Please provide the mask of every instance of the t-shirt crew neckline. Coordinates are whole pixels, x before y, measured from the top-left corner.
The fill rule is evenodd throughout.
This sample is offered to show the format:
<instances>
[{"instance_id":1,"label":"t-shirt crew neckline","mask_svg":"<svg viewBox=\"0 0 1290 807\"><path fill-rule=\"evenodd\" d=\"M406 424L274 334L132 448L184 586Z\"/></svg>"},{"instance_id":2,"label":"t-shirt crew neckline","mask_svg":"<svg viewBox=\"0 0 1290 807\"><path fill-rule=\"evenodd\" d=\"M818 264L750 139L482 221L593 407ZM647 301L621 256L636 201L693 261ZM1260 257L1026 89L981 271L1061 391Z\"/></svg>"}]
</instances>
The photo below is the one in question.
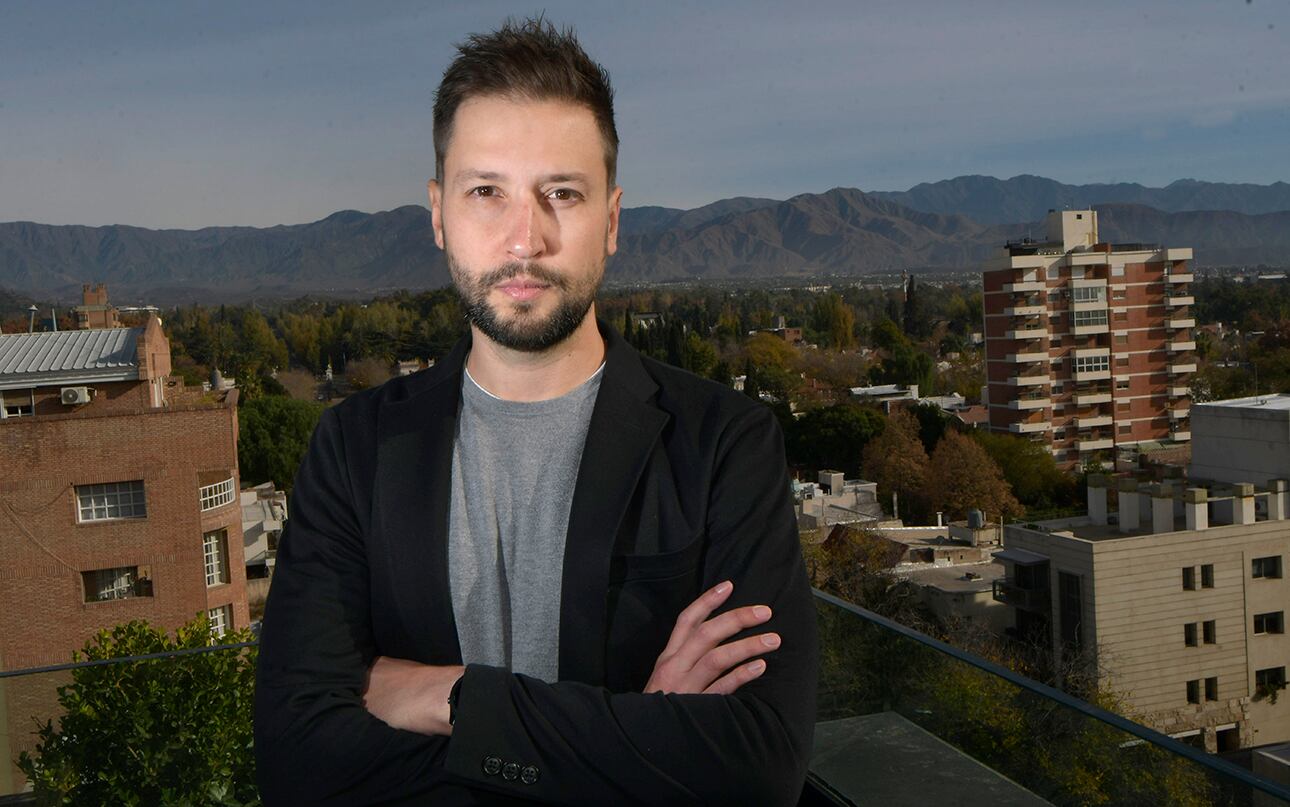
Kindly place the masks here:
<instances>
[{"instance_id":1,"label":"t-shirt crew neckline","mask_svg":"<svg viewBox=\"0 0 1290 807\"><path fill-rule=\"evenodd\" d=\"M464 386L474 405L481 406L494 413L520 415L539 415L563 408L570 403L580 400L594 387L598 389L600 379L606 364L602 362L600 366L585 380L568 392L558 397L535 401L515 401L502 398L482 387L463 365L464 378L469 382Z\"/></svg>"}]
</instances>

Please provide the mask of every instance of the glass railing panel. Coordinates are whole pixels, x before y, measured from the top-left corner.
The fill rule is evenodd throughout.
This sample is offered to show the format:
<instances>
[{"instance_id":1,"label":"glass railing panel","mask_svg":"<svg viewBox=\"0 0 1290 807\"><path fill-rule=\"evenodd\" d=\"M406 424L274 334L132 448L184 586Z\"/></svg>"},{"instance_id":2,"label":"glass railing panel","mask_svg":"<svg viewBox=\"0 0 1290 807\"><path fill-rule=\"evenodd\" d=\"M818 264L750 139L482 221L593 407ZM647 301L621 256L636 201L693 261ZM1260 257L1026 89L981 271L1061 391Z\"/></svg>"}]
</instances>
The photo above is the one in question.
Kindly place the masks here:
<instances>
[{"instance_id":1,"label":"glass railing panel","mask_svg":"<svg viewBox=\"0 0 1290 807\"><path fill-rule=\"evenodd\" d=\"M823 728L836 721L880 715L915 726L1010 783L1051 804L1150 805L1290 805L1290 792L1245 770L1092 705L826 595L817 593L821 654L817 745ZM1009 797L1018 803L1030 803L1020 789ZM912 787L929 787L927 782L905 783Z\"/></svg>"}]
</instances>

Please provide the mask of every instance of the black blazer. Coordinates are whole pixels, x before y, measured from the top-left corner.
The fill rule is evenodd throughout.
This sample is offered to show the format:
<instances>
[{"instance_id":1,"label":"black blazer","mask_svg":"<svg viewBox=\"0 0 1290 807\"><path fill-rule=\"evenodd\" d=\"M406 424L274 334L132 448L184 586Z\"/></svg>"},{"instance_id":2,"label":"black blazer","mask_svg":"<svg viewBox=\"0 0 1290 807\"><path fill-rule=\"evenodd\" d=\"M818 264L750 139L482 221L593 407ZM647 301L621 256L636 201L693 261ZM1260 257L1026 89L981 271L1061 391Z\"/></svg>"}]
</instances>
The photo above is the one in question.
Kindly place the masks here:
<instances>
[{"instance_id":1,"label":"black blazer","mask_svg":"<svg viewBox=\"0 0 1290 807\"><path fill-rule=\"evenodd\" d=\"M393 729L363 709L360 697L372 659L383 655L433 664L461 664L448 581L447 539L452 447L468 338L432 369L365 391L324 412L296 479L265 616L257 676L255 741L260 788L266 804L508 804L512 797L562 803L795 803L804 779L814 725L817 658L814 606L800 554L780 431L769 409L727 388L641 356L602 323L608 352L571 506L562 582L557 683L549 684L501 669L472 664L464 674L453 737L431 737ZM704 590L727 578L736 584L727 608L763 602L775 611L769 624L784 640L762 677L730 696L641 694L679 612Z\"/></svg>"}]
</instances>

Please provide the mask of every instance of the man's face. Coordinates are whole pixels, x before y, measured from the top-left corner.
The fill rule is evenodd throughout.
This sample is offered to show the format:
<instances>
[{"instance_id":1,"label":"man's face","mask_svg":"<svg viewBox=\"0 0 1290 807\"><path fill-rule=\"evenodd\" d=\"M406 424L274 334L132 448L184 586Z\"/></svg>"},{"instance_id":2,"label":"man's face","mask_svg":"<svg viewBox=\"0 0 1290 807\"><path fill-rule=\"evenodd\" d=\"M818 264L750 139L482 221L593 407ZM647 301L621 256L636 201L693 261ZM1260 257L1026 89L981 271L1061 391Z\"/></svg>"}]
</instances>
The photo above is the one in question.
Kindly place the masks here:
<instances>
[{"instance_id":1,"label":"man's face","mask_svg":"<svg viewBox=\"0 0 1290 807\"><path fill-rule=\"evenodd\" d=\"M583 107L558 101L516 100L504 97L481 97L468 100L458 108L444 159L442 183L431 181L429 189L436 243L444 250L453 279L473 323L488 339L513 350L538 351L550 348L570 336L588 316L603 274L606 257L616 250L621 188L609 188L602 138L592 113Z\"/></svg>"}]
</instances>

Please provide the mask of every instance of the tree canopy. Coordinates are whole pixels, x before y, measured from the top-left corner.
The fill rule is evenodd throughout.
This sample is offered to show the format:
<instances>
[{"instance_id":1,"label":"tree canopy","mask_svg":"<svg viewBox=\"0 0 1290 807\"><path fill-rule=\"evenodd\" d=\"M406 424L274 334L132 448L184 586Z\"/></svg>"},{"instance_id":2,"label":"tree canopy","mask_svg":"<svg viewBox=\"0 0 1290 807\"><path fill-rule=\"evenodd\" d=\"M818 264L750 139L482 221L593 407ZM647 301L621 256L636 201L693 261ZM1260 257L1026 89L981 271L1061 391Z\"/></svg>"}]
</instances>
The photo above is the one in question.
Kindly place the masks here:
<instances>
[{"instance_id":1,"label":"tree canopy","mask_svg":"<svg viewBox=\"0 0 1290 807\"><path fill-rule=\"evenodd\" d=\"M912 415L902 410L895 410L887 419L886 428L866 447L861 473L867 481L876 482L880 501L889 502L892 492L898 495L900 516L917 519L925 514L926 506L924 491L929 469L929 458L919 437L918 424Z\"/></svg>"},{"instance_id":2,"label":"tree canopy","mask_svg":"<svg viewBox=\"0 0 1290 807\"><path fill-rule=\"evenodd\" d=\"M931 508L945 513L951 519L963 519L971 509L980 509L990 518L1019 518L1024 510L1013 494L999 467L980 444L954 430L949 430L944 435L931 455L928 491Z\"/></svg>"},{"instance_id":3,"label":"tree canopy","mask_svg":"<svg viewBox=\"0 0 1290 807\"><path fill-rule=\"evenodd\" d=\"M290 491L299 464L324 407L316 403L275 396L250 400L239 407L239 428L238 455L241 480L244 485L253 485L272 481L278 489Z\"/></svg>"}]
</instances>

